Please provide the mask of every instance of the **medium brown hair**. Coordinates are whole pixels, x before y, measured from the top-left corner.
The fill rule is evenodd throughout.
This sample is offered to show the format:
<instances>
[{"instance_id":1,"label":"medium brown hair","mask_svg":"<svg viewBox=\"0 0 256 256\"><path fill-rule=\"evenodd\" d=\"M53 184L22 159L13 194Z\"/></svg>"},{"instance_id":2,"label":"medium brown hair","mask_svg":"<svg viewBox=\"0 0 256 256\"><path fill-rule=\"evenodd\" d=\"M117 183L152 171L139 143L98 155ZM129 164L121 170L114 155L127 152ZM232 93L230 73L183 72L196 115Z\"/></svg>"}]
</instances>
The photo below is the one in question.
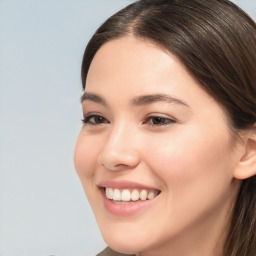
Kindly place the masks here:
<instances>
[{"instance_id":1,"label":"medium brown hair","mask_svg":"<svg viewBox=\"0 0 256 256\"><path fill-rule=\"evenodd\" d=\"M238 135L241 130L251 128L256 122L256 24L249 16L233 3L227 0L140 0L130 5L113 15L98 29L89 42L84 53L81 72L83 89L86 85L86 78L92 59L101 46L111 40L129 35L147 40L162 47L176 56L183 64L191 75L205 91L223 106L228 118L228 124L233 135ZM229 228L222 256L256 256L256 177L254 176L242 182L229 224Z\"/></svg>"}]
</instances>

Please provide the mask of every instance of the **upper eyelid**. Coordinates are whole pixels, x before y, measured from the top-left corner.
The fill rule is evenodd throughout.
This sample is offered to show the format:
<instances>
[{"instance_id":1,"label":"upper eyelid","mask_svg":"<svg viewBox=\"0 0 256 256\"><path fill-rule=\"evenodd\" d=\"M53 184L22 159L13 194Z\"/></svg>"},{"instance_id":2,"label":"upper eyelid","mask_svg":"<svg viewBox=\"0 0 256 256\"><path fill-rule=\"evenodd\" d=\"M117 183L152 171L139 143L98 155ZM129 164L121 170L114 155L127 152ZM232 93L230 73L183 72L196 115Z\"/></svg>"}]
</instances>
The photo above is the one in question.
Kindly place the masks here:
<instances>
[{"instance_id":1,"label":"upper eyelid","mask_svg":"<svg viewBox=\"0 0 256 256\"><path fill-rule=\"evenodd\" d=\"M155 118L153 117L157 118L160 117L158 118L170 119L175 120L177 119L172 116L167 115L169 116L165 115L167 114L159 114L149 113L151 114L147 114L145 117L145 119L148 118ZM103 114L96 112L92 112L84 113L83 111L83 116L86 117L95 115L96 116L101 116L105 118L106 119L107 119Z\"/></svg>"},{"instance_id":2,"label":"upper eyelid","mask_svg":"<svg viewBox=\"0 0 256 256\"><path fill-rule=\"evenodd\" d=\"M101 117L107 120L108 119L101 114L95 113L89 113L85 115L84 116L83 114L84 118L97 117Z\"/></svg>"},{"instance_id":3,"label":"upper eyelid","mask_svg":"<svg viewBox=\"0 0 256 256\"><path fill-rule=\"evenodd\" d=\"M83 111L83 117L94 116L101 116L105 118L103 114L98 112L91 111L85 112L87 111Z\"/></svg>"},{"instance_id":4,"label":"upper eyelid","mask_svg":"<svg viewBox=\"0 0 256 256\"><path fill-rule=\"evenodd\" d=\"M169 120L177 120L175 118L162 116L158 115L150 115L152 116L147 116L145 119L155 118L159 118Z\"/></svg>"},{"instance_id":5,"label":"upper eyelid","mask_svg":"<svg viewBox=\"0 0 256 256\"><path fill-rule=\"evenodd\" d=\"M160 118L173 120L177 121L178 120L174 117L163 113L164 114L156 113L152 113L148 114L145 118L145 119L150 118Z\"/></svg>"},{"instance_id":6,"label":"upper eyelid","mask_svg":"<svg viewBox=\"0 0 256 256\"><path fill-rule=\"evenodd\" d=\"M167 120L171 122L176 122L178 121L174 118L159 116L147 116L149 117L145 118L146 121L152 119L150 120L154 119L161 118L159 119Z\"/></svg>"}]
</instances>

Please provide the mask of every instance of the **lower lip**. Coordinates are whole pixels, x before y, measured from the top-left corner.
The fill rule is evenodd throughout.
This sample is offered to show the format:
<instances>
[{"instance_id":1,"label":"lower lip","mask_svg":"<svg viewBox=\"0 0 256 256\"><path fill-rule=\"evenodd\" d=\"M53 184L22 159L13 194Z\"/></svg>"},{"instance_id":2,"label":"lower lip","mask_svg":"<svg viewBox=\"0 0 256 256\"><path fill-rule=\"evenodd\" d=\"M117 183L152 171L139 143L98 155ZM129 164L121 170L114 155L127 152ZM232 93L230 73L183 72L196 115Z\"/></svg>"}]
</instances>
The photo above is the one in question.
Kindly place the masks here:
<instances>
[{"instance_id":1,"label":"lower lip","mask_svg":"<svg viewBox=\"0 0 256 256\"><path fill-rule=\"evenodd\" d=\"M140 211L144 210L152 205L155 201L157 197L154 198L149 200L139 201L132 202L126 203L116 203L111 200L107 198L106 198L104 190L102 188L102 193L105 209L109 212L114 215L122 216L126 216L133 215L140 212Z\"/></svg>"}]
</instances>

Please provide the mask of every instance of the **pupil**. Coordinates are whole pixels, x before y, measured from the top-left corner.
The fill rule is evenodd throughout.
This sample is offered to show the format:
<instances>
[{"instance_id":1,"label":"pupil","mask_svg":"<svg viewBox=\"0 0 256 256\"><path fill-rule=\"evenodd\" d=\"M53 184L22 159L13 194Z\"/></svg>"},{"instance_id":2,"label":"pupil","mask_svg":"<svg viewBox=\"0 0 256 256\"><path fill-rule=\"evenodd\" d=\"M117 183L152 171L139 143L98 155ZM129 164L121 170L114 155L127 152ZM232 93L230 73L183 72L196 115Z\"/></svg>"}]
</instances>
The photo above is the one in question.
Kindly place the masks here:
<instances>
[{"instance_id":1,"label":"pupil","mask_svg":"<svg viewBox=\"0 0 256 256\"><path fill-rule=\"evenodd\" d=\"M162 121L164 120L160 117L156 117L154 121L154 123L157 123L155 124L159 123L158 124L164 122Z\"/></svg>"}]
</instances>

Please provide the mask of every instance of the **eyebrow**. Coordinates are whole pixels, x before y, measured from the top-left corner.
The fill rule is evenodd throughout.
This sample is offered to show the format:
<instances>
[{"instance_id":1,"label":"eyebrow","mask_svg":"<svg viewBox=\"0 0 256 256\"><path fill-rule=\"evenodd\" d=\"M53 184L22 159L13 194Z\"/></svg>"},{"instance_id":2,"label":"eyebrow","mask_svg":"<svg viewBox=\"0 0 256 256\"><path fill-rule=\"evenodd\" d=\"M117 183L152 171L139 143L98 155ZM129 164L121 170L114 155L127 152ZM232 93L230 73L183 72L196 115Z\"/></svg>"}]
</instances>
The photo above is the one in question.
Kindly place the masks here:
<instances>
[{"instance_id":1,"label":"eyebrow","mask_svg":"<svg viewBox=\"0 0 256 256\"><path fill-rule=\"evenodd\" d=\"M189 105L183 101L177 98L170 95L164 94L153 94L149 95L145 95L136 97L131 101L132 105L140 106L142 105L146 105L158 102L164 102L173 104L173 103L181 105L188 107L189 107Z\"/></svg>"},{"instance_id":2,"label":"eyebrow","mask_svg":"<svg viewBox=\"0 0 256 256\"><path fill-rule=\"evenodd\" d=\"M189 107L189 105L183 101L173 96L166 94L148 94L150 95L145 95L139 96L134 98L130 101L131 105L140 106L152 104L158 102L164 102L172 104L177 104ZM93 93L84 92L84 93L81 97L81 103L83 103L85 101L91 101L97 103L98 103L104 106L108 106L108 105L105 99L98 95Z\"/></svg>"},{"instance_id":3,"label":"eyebrow","mask_svg":"<svg viewBox=\"0 0 256 256\"><path fill-rule=\"evenodd\" d=\"M101 105L106 106L107 106L107 102L102 97L98 95L97 94L84 92L83 95L82 95L80 100L82 104L85 101L90 101L101 104Z\"/></svg>"}]
</instances>

